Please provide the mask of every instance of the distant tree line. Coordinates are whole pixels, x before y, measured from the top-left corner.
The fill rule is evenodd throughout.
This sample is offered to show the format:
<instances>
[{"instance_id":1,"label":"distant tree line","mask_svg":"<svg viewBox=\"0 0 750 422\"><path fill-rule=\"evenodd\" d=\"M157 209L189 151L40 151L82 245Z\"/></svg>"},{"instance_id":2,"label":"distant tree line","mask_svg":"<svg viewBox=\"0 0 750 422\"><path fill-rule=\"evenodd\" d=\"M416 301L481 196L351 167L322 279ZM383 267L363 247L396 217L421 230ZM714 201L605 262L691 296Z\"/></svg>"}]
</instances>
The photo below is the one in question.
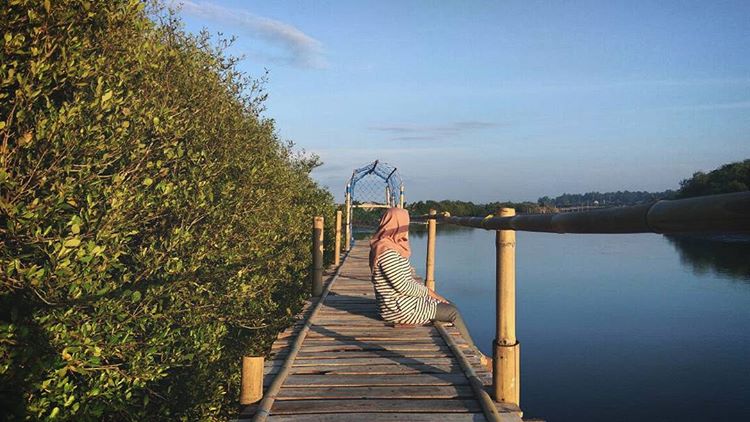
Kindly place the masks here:
<instances>
[{"instance_id":1,"label":"distant tree line","mask_svg":"<svg viewBox=\"0 0 750 422\"><path fill-rule=\"evenodd\" d=\"M556 208L531 202L494 202L482 204L476 204L470 201L446 200L438 201L429 200L425 201L419 201L411 203L406 206L411 215L420 215L427 214L431 208L439 212L447 212L454 216L483 216L496 213L498 209L505 207L511 207L516 209L517 213L542 213L555 212Z\"/></svg>"},{"instance_id":2,"label":"distant tree line","mask_svg":"<svg viewBox=\"0 0 750 422\"><path fill-rule=\"evenodd\" d=\"M743 161L727 164L715 170L706 173L698 171L691 178L682 180L678 190L669 189L661 192L633 191L602 192L590 192L582 194L573 194L565 193L554 198L543 196L536 203L530 202L494 202L482 204L476 204L470 201L448 200L437 201L431 200L414 202L406 205L412 215L418 215L427 214L431 208L441 212L447 212L455 216L482 216L495 213L500 207L514 207L518 213L543 213L556 212L562 208L589 206L627 206L653 202L662 199L673 199L750 190L750 158Z\"/></svg>"},{"instance_id":3,"label":"distant tree line","mask_svg":"<svg viewBox=\"0 0 750 422\"><path fill-rule=\"evenodd\" d=\"M565 193L559 196L552 198L545 196L538 199L538 204L543 206L561 208L599 205L600 206L621 206L634 205L652 202L661 199L665 199L674 197L676 193L674 190L668 190L661 192L631 191L606 192L590 192L582 194L573 194Z\"/></svg>"}]
</instances>

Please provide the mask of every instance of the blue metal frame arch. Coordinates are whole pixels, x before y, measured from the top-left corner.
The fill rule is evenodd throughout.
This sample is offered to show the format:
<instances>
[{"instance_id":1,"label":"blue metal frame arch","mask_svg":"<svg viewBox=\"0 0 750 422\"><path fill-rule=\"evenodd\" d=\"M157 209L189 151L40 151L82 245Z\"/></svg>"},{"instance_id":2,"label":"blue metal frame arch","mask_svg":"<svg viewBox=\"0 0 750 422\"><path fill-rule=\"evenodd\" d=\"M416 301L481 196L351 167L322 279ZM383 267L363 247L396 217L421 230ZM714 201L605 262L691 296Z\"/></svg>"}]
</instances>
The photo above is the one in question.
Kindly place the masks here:
<instances>
[{"instance_id":1,"label":"blue metal frame arch","mask_svg":"<svg viewBox=\"0 0 750 422\"><path fill-rule=\"evenodd\" d=\"M379 160L375 161L364 166L354 170L351 177L349 185L349 192L353 199L355 192L356 184L366 176L373 174L381 178L386 186L390 187L391 204L399 204L399 196L404 183L398 173L397 168L390 165Z\"/></svg>"},{"instance_id":2,"label":"blue metal frame arch","mask_svg":"<svg viewBox=\"0 0 750 422\"><path fill-rule=\"evenodd\" d=\"M402 195L404 191L403 181L396 167L390 165L379 160L374 161L354 170L345 191L346 197L348 200L347 216L348 232L350 233L349 246L351 246L354 239L353 234L351 217L352 213L357 184L367 176L374 175L382 179L384 185L389 196L386 205L397 206L401 206Z\"/></svg>"}]
</instances>

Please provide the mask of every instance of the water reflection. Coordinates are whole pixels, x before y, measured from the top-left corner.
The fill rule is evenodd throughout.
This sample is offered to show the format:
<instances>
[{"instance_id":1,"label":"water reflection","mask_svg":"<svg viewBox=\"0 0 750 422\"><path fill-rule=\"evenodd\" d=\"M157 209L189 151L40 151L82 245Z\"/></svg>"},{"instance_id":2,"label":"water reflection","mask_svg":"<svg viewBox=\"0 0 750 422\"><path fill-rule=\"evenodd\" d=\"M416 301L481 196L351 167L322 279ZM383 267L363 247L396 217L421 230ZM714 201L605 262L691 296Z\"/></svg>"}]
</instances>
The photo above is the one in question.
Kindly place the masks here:
<instances>
[{"instance_id":1,"label":"water reflection","mask_svg":"<svg viewBox=\"0 0 750 422\"><path fill-rule=\"evenodd\" d=\"M695 275L703 275L711 273L724 277L750 282L750 235L736 235L721 237L704 237L667 235L665 236L679 254L680 260L683 265L690 268Z\"/></svg>"}]
</instances>

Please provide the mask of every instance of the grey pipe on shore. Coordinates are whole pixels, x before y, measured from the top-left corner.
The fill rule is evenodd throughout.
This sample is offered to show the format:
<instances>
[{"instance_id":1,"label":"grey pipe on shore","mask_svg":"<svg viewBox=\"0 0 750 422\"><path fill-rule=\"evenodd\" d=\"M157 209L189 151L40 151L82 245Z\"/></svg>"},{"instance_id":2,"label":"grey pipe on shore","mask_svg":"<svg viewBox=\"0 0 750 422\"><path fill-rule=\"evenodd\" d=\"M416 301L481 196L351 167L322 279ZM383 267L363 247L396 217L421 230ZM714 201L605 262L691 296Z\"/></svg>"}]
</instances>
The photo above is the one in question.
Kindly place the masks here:
<instances>
[{"instance_id":1,"label":"grey pipe on shore","mask_svg":"<svg viewBox=\"0 0 750 422\"><path fill-rule=\"evenodd\" d=\"M539 232L591 234L644 233L676 234L681 233L738 232L750 232L750 192L731 193L673 200L660 200L650 204L600 209L576 212L547 214L523 214L512 217L455 217L445 214L417 216L412 218L413 221L424 221L433 218L442 223L493 230L509 230Z\"/></svg>"}]
</instances>

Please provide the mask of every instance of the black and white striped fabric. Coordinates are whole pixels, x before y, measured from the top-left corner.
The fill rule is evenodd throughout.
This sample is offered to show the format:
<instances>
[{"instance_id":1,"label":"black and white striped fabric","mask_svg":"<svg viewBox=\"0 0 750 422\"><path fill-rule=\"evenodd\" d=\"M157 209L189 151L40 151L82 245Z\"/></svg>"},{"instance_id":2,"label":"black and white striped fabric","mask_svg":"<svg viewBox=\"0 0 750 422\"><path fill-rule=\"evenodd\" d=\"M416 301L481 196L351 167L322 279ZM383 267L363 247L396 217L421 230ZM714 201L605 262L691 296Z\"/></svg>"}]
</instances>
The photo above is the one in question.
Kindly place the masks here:
<instances>
[{"instance_id":1,"label":"black and white striped fabric","mask_svg":"<svg viewBox=\"0 0 750 422\"><path fill-rule=\"evenodd\" d=\"M380 254L373 270L372 281L374 285L379 312L382 318L387 321L403 324L424 324L435 318L437 301L429 296L427 288L413 279L412 272L408 259L403 257L395 251L390 249Z\"/></svg>"}]
</instances>

